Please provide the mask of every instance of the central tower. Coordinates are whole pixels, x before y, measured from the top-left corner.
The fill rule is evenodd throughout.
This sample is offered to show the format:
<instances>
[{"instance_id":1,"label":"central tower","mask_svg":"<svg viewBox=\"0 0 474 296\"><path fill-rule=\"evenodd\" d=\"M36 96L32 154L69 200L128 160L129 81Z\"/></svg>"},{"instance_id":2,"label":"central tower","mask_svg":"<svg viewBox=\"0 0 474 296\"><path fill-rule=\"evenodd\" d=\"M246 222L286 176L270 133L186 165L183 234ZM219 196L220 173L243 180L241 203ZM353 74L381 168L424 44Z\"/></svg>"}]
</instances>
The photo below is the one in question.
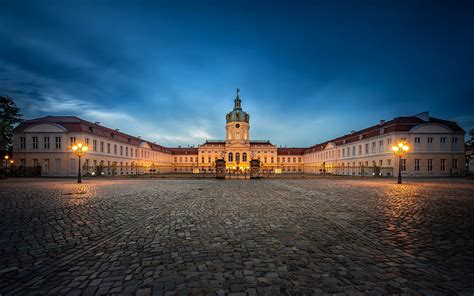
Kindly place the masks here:
<instances>
[{"instance_id":1,"label":"central tower","mask_svg":"<svg viewBox=\"0 0 474 296\"><path fill-rule=\"evenodd\" d=\"M249 142L249 114L243 111L241 105L241 100L239 96L239 88L236 92L236 97L234 100L234 109L226 115L226 142L230 144L234 143L245 142L243 143Z\"/></svg>"}]
</instances>

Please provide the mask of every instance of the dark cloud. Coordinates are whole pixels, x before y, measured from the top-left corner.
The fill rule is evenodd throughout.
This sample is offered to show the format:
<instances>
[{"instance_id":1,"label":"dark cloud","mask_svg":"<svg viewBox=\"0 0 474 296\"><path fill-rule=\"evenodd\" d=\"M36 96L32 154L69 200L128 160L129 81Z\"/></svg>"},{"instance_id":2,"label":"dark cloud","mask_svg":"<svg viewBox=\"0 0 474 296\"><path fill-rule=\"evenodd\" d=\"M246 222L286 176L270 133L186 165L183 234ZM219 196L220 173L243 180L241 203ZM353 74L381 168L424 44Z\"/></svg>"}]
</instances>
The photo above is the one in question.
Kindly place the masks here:
<instances>
[{"instance_id":1,"label":"dark cloud","mask_svg":"<svg viewBox=\"0 0 474 296\"><path fill-rule=\"evenodd\" d=\"M380 119L413 114L428 110L435 116L459 121L466 129L472 128L474 26L472 1L416 1L398 2L376 1L300 1L203 1L192 3L185 1L53 1L45 3L34 1L3 1L0 13L0 38L5 41L0 48L0 91L15 97L27 117L42 116L45 112L89 116L91 120L107 121L115 127L136 134L147 134L165 144L197 144L203 135L222 138L224 134L224 114L231 108L234 88L241 87L244 107L252 114L252 137L270 139L279 144L308 145L372 124ZM287 134L287 130L301 130Z\"/></svg>"}]
</instances>

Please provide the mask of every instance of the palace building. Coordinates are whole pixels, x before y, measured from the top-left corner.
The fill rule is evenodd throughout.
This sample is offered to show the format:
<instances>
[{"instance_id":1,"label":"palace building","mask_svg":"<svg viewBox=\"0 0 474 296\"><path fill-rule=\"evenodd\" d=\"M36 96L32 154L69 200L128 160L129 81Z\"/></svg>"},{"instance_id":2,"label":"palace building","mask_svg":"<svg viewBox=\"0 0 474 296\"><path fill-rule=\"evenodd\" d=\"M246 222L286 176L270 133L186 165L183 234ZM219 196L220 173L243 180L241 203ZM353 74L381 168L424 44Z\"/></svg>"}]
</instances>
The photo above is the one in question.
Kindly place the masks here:
<instances>
[{"instance_id":1,"label":"palace building","mask_svg":"<svg viewBox=\"0 0 474 296\"><path fill-rule=\"evenodd\" d=\"M292 173L348 175L355 176L394 176L398 170L398 157L393 154L391 146L401 141L409 144L410 150L400 161L402 174L406 176L453 176L465 174L464 130L454 122L430 117L427 112L412 116L395 118L389 121L381 121L376 125L309 147L294 148L278 147L267 140L252 140L250 130L250 115L243 110L238 89L233 110L226 114L226 137L221 140L209 140L195 147L167 147L104 126L97 122L93 123L74 116L49 116L25 121L14 128L14 160L19 172L37 172L43 176L76 176L78 169L78 159L71 151L71 147L79 141L89 145L89 151L83 158L83 173L89 175L119 175L172 173L214 173L216 160L225 159L227 171L231 174L247 174L251 160L259 159L261 171L265 174Z\"/></svg>"}]
</instances>

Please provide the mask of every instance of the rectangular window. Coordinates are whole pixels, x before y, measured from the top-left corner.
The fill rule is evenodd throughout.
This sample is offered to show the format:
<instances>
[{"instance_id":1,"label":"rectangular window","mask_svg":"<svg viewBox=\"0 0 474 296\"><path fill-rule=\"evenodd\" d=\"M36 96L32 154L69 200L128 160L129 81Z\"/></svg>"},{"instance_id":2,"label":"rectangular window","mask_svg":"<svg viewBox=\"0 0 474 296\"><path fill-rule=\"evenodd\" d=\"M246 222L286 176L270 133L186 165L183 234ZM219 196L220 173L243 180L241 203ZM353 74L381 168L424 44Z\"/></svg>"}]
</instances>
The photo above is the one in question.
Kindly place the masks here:
<instances>
[{"instance_id":1,"label":"rectangular window","mask_svg":"<svg viewBox=\"0 0 474 296\"><path fill-rule=\"evenodd\" d=\"M44 137L44 149L50 149L50 138L48 137Z\"/></svg>"},{"instance_id":2,"label":"rectangular window","mask_svg":"<svg viewBox=\"0 0 474 296\"><path fill-rule=\"evenodd\" d=\"M428 168L427 166L428 171L431 171L429 172L433 171L433 159L428 159Z\"/></svg>"},{"instance_id":3,"label":"rectangular window","mask_svg":"<svg viewBox=\"0 0 474 296\"><path fill-rule=\"evenodd\" d=\"M446 169L446 159L441 159L440 168L441 171L445 171Z\"/></svg>"},{"instance_id":4,"label":"rectangular window","mask_svg":"<svg viewBox=\"0 0 474 296\"><path fill-rule=\"evenodd\" d=\"M125 149L125 156L129 156L128 155L129 148L127 146Z\"/></svg>"},{"instance_id":5,"label":"rectangular window","mask_svg":"<svg viewBox=\"0 0 474 296\"><path fill-rule=\"evenodd\" d=\"M415 137L415 143L420 143L420 137Z\"/></svg>"},{"instance_id":6,"label":"rectangular window","mask_svg":"<svg viewBox=\"0 0 474 296\"><path fill-rule=\"evenodd\" d=\"M405 141L406 143L406 138L401 138L401 140L400 141L404 143Z\"/></svg>"},{"instance_id":7,"label":"rectangular window","mask_svg":"<svg viewBox=\"0 0 474 296\"><path fill-rule=\"evenodd\" d=\"M387 166L390 167L391 165L391 159L387 159Z\"/></svg>"},{"instance_id":8,"label":"rectangular window","mask_svg":"<svg viewBox=\"0 0 474 296\"><path fill-rule=\"evenodd\" d=\"M383 160L379 160L379 166L382 167L383 165Z\"/></svg>"},{"instance_id":9,"label":"rectangular window","mask_svg":"<svg viewBox=\"0 0 474 296\"><path fill-rule=\"evenodd\" d=\"M383 152L383 140L380 140L379 143L379 152Z\"/></svg>"},{"instance_id":10,"label":"rectangular window","mask_svg":"<svg viewBox=\"0 0 474 296\"><path fill-rule=\"evenodd\" d=\"M57 149L61 149L61 137L55 137L55 148Z\"/></svg>"},{"instance_id":11,"label":"rectangular window","mask_svg":"<svg viewBox=\"0 0 474 296\"><path fill-rule=\"evenodd\" d=\"M369 145L367 142L365 145L365 153L366 155L369 154Z\"/></svg>"},{"instance_id":12,"label":"rectangular window","mask_svg":"<svg viewBox=\"0 0 474 296\"><path fill-rule=\"evenodd\" d=\"M44 159L44 168L43 168L45 173L49 173L49 159Z\"/></svg>"},{"instance_id":13,"label":"rectangular window","mask_svg":"<svg viewBox=\"0 0 474 296\"><path fill-rule=\"evenodd\" d=\"M352 148L352 156L355 156L356 152L356 148L354 145Z\"/></svg>"},{"instance_id":14,"label":"rectangular window","mask_svg":"<svg viewBox=\"0 0 474 296\"><path fill-rule=\"evenodd\" d=\"M345 155L345 148L343 148L342 151L342 156L344 159Z\"/></svg>"},{"instance_id":15,"label":"rectangular window","mask_svg":"<svg viewBox=\"0 0 474 296\"><path fill-rule=\"evenodd\" d=\"M400 163L401 167L401 171L406 171L406 159L401 159L401 165Z\"/></svg>"},{"instance_id":16,"label":"rectangular window","mask_svg":"<svg viewBox=\"0 0 474 296\"><path fill-rule=\"evenodd\" d=\"M359 145L358 154L358 155L362 155L362 145Z\"/></svg>"},{"instance_id":17,"label":"rectangular window","mask_svg":"<svg viewBox=\"0 0 474 296\"><path fill-rule=\"evenodd\" d=\"M97 140L93 140L93 151L97 151Z\"/></svg>"},{"instance_id":18,"label":"rectangular window","mask_svg":"<svg viewBox=\"0 0 474 296\"><path fill-rule=\"evenodd\" d=\"M32 160L33 162L33 167L37 167L38 165L38 159L34 159Z\"/></svg>"},{"instance_id":19,"label":"rectangular window","mask_svg":"<svg viewBox=\"0 0 474 296\"><path fill-rule=\"evenodd\" d=\"M100 144L100 152L102 152L103 154L104 150L104 145L105 143L101 141Z\"/></svg>"},{"instance_id":20,"label":"rectangular window","mask_svg":"<svg viewBox=\"0 0 474 296\"><path fill-rule=\"evenodd\" d=\"M120 155L123 155L123 146L120 146Z\"/></svg>"},{"instance_id":21,"label":"rectangular window","mask_svg":"<svg viewBox=\"0 0 474 296\"><path fill-rule=\"evenodd\" d=\"M414 169L415 171L419 171L420 169L420 159L415 159Z\"/></svg>"},{"instance_id":22,"label":"rectangular window","mask_svg":"<svg viewBox=\"0 0 474 296\"><path fill-rule=\"evenodd\" d=\"M114 153L116 156L117 152L117 146L118 145L114 144Z\"/></svg>"},{"instance_id":23,"label":"rectangular window","mask_svg":"<svg viewBox=\"0 0 474 296\"><path fill-rule=\"evenodd\" d=\"M376 142L372 142L372 153L376 153Z\"/></svg>"},{"instance_id":24,"label":"rectangular window","mask_svg":"<svg viewBox=\"0 0 474 296\"><path fill-rule=\"evenodd\" d=\"M20 137L20 149L26 149L26 137Z\"/></svg>"},{"instance_id":25,"label":"rectangular window","mask_svg":"<svg viewBox=\"0 0 474 296\"><path fill-rule=\"evenodd\" d=\"M38 149L38 137L32 137L33 142L32 144L32 148L34 149Z\"/></svg>"},{"instance_id":26,"label":"rectangular window","mask_svg":"<svg viewBox=\"0 0 474 296\"><path fill-rule=\"evenodd\" d=\"M70 137L70 146L73 146L76 142L76 137Z\"/></svg>"},{"instance_id":27,"label":"rectangular window","mask_svg":"<svg viewBox=\"0 0 474 296\"><path fill-rule=\"evenodd\" d=\"M428 137L427 142L428 143L433 143L433 138L432 137Z\"/></svg>"},{"instance_id":28,"label":"rectangular window","mask_svg":"<svg viewBox=\"0 0 474 296\"><path fill-rule=\"evenodd\" d=\"M440 139L440 143L446 143L446 138L445 137L441 137Z\"/></svg>"},{"instance_id":29,"label":"rectangular window","mask_svg":"<svg viewBox=\"0 0 474 296\"><path fill-rule=\"evenodd\" d=\"M392 139L387 139L387 147L390 147L392 142Z\"/></svg>"},{"instance_id":30,"label":"rectangular window","mask_svg":"<svg viewBox=\"0 0 474 296\"><path fill-rule=\"evenodd\" d=\"M458 160L456 159L452 159L452 168L454 169L458 169Z\"/></svg>"},{"instance_id":31,"label":"rectangular window","mask_svg":"<svg viewBox=\"0 0 474 296\"><path fill-rule=\"evenodd\" d=\"M85 143L88 147L89 145L89 138L85 138Z\"/></svg>"},{"instance_id":32,"label":"rectangular window","mask_svg":"<svg viewBox=\"0 0 474 296\"><path fill-rule=\"evenodd\" d=\"M107 143L107 153L110 154L111 152L111 144L109 143Z\"/></svg>"},{"instance_id":33,"label":"rectangular window","mask_svg":"<svg viewBox=\"0 0 474 296\"><path fill-rule=\"evenodd\" d=\"M61 172L61 160L60 158L56 158L55 161L55 172L58 176Z\"/></svg>"},{"instance_id":34,"label":"rectangular window","mask_svg":"<svg viewBox=\"0 0 474 296\"><path fill-rule=\"evenodd\" d=\"M453 137L452 139L452 143L455 144L457 144L458 138L457 137Z\"/></svg>"}]
</instances>

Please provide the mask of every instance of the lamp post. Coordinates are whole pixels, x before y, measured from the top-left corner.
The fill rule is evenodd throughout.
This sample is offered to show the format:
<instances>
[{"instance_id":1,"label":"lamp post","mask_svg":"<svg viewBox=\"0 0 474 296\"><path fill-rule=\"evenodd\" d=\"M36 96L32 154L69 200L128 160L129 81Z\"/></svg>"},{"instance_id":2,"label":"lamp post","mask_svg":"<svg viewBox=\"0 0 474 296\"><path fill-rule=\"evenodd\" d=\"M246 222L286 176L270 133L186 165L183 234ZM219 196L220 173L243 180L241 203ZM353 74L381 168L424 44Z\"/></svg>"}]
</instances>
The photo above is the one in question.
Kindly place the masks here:
<instances>
[{"instance_id":1,"label":"lamp post","mask_svg":"<svg viewBox=\"0 0 474 296\"><path fill-rule=\"evenodd\" d=\"M9 155L5 155L4 158L5 162L4 169L4 179L7 180L7 173L8 175L7 169L8 165Z\"/></svg>"},{"instance_id":2,"label":"lamp post","mask_svg":"<svg viewBox=\"0 0 474 296\"><path fill-rule=\"evenodd\" d=\"M78 183L82 183L81 168L81 157L85 155L86 154L88 150L88 146L81 143L76 143L72 148L73 153L77 156L78 156L79 161L78 176Z\"/></svg>"},{"instance_id":3,"label":"lamp post","mask_svg":"<svg viewBox=\"0 0 474 296\"><path fill-rule=\"evenodd\" d=\"M398 178L398 182L396 183L400 184L402 183L401 168L401 159L404 154L409 150L409 146L407 145L403 142L400 142L396 145L392 146L392 151L393 151L395 155L399 157L399 163Z\"/></svg>"}]
</instances>

